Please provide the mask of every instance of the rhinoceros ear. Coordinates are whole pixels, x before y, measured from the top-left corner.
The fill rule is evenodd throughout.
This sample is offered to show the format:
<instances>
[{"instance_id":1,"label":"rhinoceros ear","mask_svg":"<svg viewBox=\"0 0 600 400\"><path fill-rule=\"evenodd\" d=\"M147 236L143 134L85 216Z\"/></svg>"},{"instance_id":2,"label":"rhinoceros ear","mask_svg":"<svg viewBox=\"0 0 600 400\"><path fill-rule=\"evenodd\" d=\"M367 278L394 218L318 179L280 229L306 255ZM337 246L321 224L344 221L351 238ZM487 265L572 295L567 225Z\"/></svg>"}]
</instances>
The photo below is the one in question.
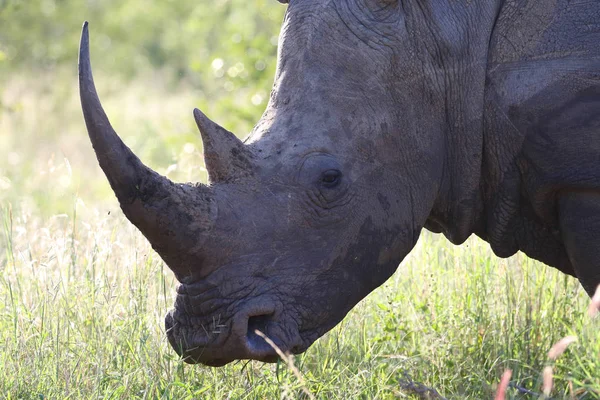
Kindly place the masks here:
<instances>
[{"instance_id":1,"label":"rhinoceros ear","mask_svg":"<svg viewBox=\"0 0 600 400\"><path fill-rule=\"evenodd\" d=\"M204 158L210 182L229 182L239 178L253 175L254 171L252 160L254 156L247 147L232 133L211 120L203 113L198 109L194 109L194 117L201 134L204 148Z\"/></svg>"},{"instance_id":2,"label":"rhinoceros ear","mask_svg":"<svg viewBox=\"0 0 600 400\"><path fill-rule=\"evenodd\" d=\"M190 268L197 265L197 248L202 242L202 236L209 231L216 216L216 206L210 188L202 185L190 185L176 184L145 166L140 160L123 142L112 127L103 109L96 91L91 69L88 26L87 21L83 27L80 46L79 61L79 77L80 95L83 113L89 136L99 163L119 201L121 207L125 215L144 235L173 271L179 279L191 274Z\"/></svg>"}]
</instances>

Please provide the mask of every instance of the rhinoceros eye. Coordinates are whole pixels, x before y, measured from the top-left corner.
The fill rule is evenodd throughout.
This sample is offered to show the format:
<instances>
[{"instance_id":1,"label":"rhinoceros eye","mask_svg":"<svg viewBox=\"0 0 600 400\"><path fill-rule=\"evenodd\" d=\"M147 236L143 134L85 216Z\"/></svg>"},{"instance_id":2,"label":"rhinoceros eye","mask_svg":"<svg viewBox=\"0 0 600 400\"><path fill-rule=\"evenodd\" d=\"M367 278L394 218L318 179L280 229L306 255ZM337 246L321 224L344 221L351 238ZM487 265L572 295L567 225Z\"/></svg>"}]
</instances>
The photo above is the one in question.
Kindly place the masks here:
<instances>
[{"instance_id":1,"label":"rhinoceros eye","mask_svg":"<svg viewBox=\"0 0 600 400\"><path fill-rule=\"evenodd\" d=\"M340 183L342 175L341 171L335 169L331 169L324 172L321 177L321 181L323 185L329 188L332 188L336 186Z\"/></svg>"}]
</instances>

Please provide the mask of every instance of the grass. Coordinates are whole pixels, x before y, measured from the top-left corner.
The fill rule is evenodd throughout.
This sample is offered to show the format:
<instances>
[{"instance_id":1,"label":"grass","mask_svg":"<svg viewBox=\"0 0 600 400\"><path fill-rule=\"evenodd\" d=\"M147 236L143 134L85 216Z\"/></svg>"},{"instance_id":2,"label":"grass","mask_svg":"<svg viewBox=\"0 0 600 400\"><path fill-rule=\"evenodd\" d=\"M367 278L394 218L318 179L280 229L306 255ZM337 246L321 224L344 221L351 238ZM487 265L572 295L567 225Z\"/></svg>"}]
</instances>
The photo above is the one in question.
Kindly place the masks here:
<instances>
[{"instance_id":1,"label":"grass","mask_svg":"<svg viewBox=\"0 0 600 400\"><path fill-rule=\"evenodd\" d=\"M543 368L553 366L554 384L552 398L600 399L600 321L587 316L588 298L575 280L521 255L502 260L493 256L487 244L473 237L464 246L454 247L441 237L427 233L389 281L358 305L341 324L292 362L302 375L302 380L283 362L271 365L254 362L238 362L219 369L188 365L179 360L166 341L162 319L174 300L175 279L141 235L124 218L95 162L79 112L73 83L65 76L64 94L49 89L52 80L29 87L19 80L2 92L5 109L0 116L0 151L8 156L0 161L0 200L2 204L0 246L0 398L12 399L97 398L184 398L221 399L308 398L307 390L317 399L355 399L422 398L434 390L447 399L492 399L504 370L512 370L507 398L541 399ZM137 84L127 85L126 96L114 92L101 93L109 114L126 140L152 166L178 180L205 180L190 111L195 104L193 92L161 93L160 80L151 89ZM568 334L579 337L557 361L550 360L547 353L555 342ZM234 126L239 131L250 127Z\"/></svg>"}]
</instances>

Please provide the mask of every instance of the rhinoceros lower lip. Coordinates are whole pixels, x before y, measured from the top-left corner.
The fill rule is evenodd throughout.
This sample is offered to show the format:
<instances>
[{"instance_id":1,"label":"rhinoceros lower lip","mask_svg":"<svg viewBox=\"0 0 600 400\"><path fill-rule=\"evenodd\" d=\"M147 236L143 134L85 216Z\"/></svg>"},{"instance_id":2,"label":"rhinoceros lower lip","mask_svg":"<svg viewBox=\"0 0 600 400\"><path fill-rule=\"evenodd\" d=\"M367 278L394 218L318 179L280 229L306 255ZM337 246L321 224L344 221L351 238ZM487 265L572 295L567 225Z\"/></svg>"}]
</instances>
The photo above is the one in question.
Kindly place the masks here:
<instances>
[{"instance_id":1,"label":"rhinoceros lower lip","mask_svg":"<svg viewBox=\"0 0 600 400\"><path fill-rule=\"evenodd\" d=\"M191 322L196 318L188 314L182 309L175 308L168 313L165 318L165 325L169 342L176 352L182 357L184 361L191 364L200 363L211 366L220 366L237 359L251 359L266 362L274 362L278 360L278 350L284 353L298 353L302 351L301 339L293 322L284 317L283 308L281 303L265 297L261 297L248 301L240 307L227 324L223 326L222 331L207 332L204 326L197 326ZM268 338L266 341L263 335Z\"/></svg>"},{"instance_id":2,"label":"rhinoceros lower lip","mask_svg":"<svg viewBox=\"0 0 600 400\"><path fill-rule=\"evenodd\" d=\"M173 309L168 312L165 318L165 326L166 332L169 342L175 351L182 357L186 357L190 354L199 355L209 348L219 348L227 337L219 332L207 332L205 328L185 325L178 321L178 317L175 315L177 311Z\"/></svg>"}]
</instances>

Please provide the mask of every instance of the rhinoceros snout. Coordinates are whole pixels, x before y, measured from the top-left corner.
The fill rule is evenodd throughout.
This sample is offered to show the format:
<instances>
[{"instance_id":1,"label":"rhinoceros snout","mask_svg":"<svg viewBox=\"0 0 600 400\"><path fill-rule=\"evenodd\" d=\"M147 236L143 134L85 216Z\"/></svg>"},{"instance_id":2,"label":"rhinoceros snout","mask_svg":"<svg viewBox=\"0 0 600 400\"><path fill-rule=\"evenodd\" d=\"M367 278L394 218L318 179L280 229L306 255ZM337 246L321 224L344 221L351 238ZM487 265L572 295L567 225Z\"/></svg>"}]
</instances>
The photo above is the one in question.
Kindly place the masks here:
<instances>
[{"instance_id":1,"label":"rhinoceros snout","mask_svg":"<svg viewBox=\"0 0 600 400\"><path fill-rule=\"evenodd\" d=\"M276 362L279 357L277 352L297 354L305 350L296 325L282 316L281 309L273 302L262 300L251 302L234 314L229 324L220 325L220 330L207 330L206 326L202 326L190 323L194 318L186 314L182 314L176 309L170 311L165 318L165 325L167 336L172 347L187 363L194 364L199 363L211 366L221 366L235 360L244 359L258 360L264 362Z\"/></svg>"}]
</instances>

